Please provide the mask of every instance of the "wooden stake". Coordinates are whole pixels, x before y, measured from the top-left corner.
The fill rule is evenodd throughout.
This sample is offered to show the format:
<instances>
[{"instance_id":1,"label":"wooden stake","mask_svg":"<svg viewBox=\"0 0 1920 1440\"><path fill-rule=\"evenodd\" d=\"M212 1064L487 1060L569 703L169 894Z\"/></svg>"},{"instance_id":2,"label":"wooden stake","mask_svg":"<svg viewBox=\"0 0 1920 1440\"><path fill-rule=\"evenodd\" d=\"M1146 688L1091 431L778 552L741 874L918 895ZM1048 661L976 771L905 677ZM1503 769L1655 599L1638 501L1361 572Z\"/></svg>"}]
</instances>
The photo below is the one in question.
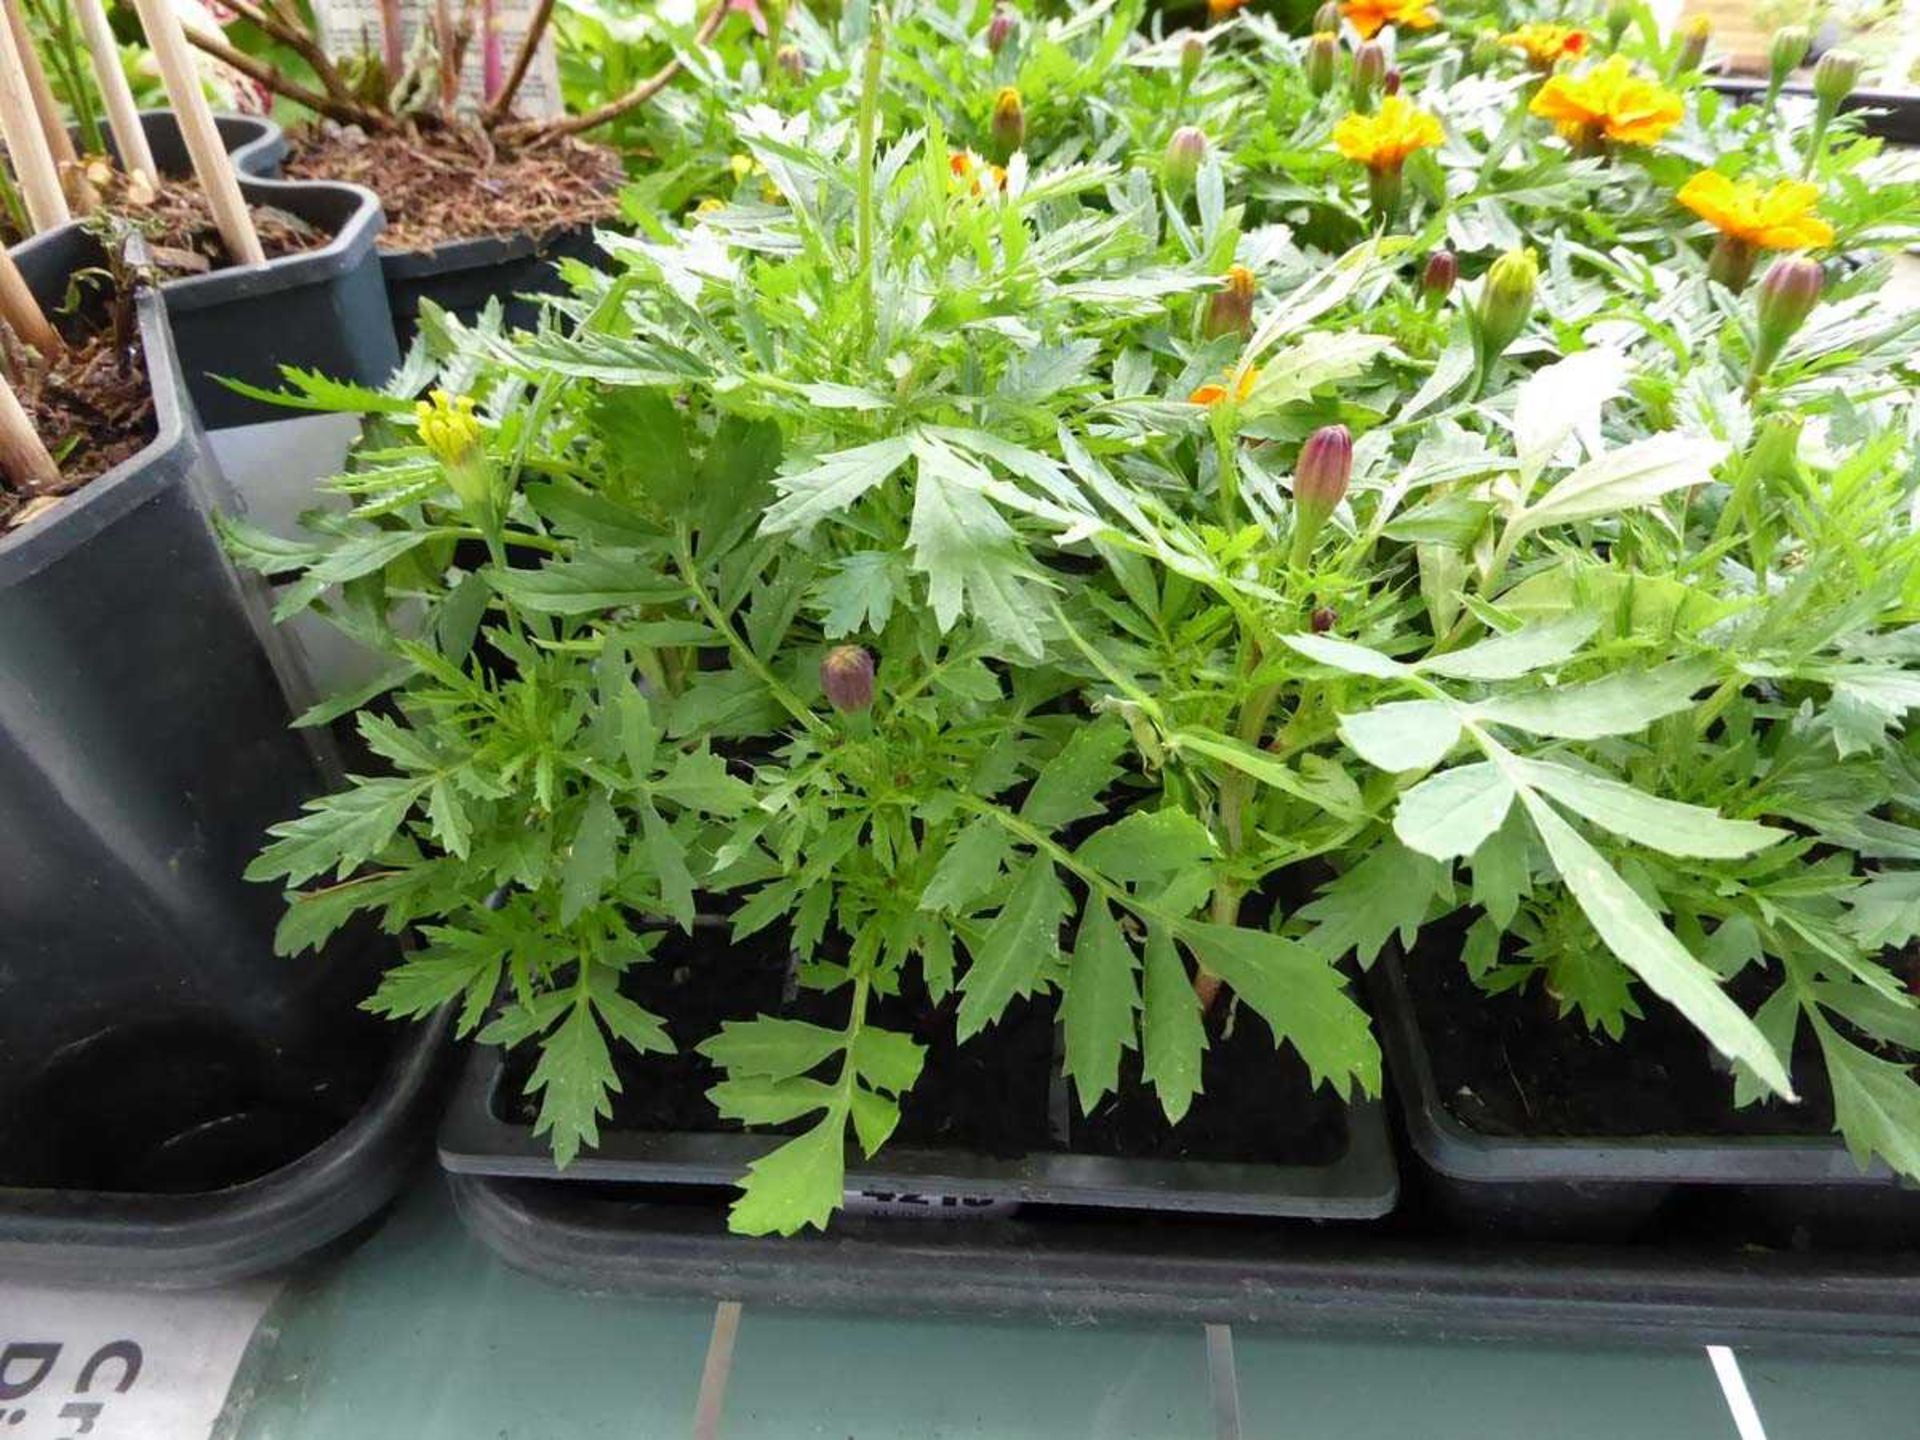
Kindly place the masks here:
<instances>
[{"instance_id":1,"label":"wooden stake","mask_svg":"<svg viewBox=\"0 0 1920 1440\"><path fill-rule=\"evenodd\" d=\"M25 411L5 378L0 376L0 477L16 489L32 491L57 483L59 479L58 467L35 431Z\"/></svg>"},{"instance_id":2,"label":"wooden stake","mask_svg":"<svg viewBox=\"0 0 1920 1440\"><path fill-rule=\"evenodd\" d=\"M20 54L22 67L45 140L57 166L63 167L78 163L78 153L66 126L61 108L54 96L42 62L35 47L19 0L0 0L0 7L4 7L15 45Z\"/></svg>"},{"instance_id":3,"label":"wooden stake","mask_svg":"<svg viewBox=\"0 0 1920 1440\"><path fill-rule=\"evenodd\" d=\"M20 339L46 357L56 356L65 350L60 338L48 321L8 251L0 248L0 317Z\"/></svg>"},{"instance_id":4,"label":"wooden stake","mask_svg":"<svg viewBox=\"0 0 1920 1440\"><path fill-rule=\"evenodd\" d=\"M32 98L20 51L11 23L0 24L0 130L27 206L30 221L36 231L42 231L67 223L71 217L54 157L48 146Z\"/></svg>"},{"instance_id":5,"label":"wooden stake","mask_svg":"<svg viewBox=\"0 0 1920 1440\"><path fill-rule=\"evenodd\" d=\"M195 69L192 54L179 19L168 0L135 0L135 7L161 74L193 163L226 248L236 264L262 264L266 260L226 150L220 139Z\"/></svg>"},{"instance_id":6,"label":"wooden stake","mask_svg":"<svg viewBox=\"0 0 1920 1440\"><path fill-rule=\"evenodd\" d=\"M155 184L161 177L139 117L137 107L120 60L117 40L113 36L102 0L71 0L89 49L92 64L123 170L130 175L140 174Z\"/></svg>"}]
</instances>

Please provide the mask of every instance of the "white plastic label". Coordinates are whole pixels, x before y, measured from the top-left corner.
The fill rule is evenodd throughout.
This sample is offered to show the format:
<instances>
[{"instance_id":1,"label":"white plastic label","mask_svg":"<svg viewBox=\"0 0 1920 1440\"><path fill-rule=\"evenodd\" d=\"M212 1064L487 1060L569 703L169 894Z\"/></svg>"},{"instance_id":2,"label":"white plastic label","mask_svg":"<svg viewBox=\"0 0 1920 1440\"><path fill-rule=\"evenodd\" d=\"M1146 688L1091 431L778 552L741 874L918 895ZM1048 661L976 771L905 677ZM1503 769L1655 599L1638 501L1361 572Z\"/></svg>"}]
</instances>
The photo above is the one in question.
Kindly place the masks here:
<instances>
[{"instance_id":1,"label":"white plastic label","mask_svg":"<svg viewBox=\"0 0 1920 1440\"><path fill-rule=\"evenodd\" d=\"M983 1196L942 1194L921 1192L871 1190L845 1193L842 1209L849 1215L904 1219L947 1220L1004 1218L1015 1214L1020 1202Z\"/></svg>"},{"instance_id":2,"label":"white plastic label","mask_svg":"<svg viewBox=\"0 0 1920 1440\"><path fill-rule=\"evenodd\" d=\"M503 78L518 51L535 7L534 0L495 0L490 10L475 0L467 12L474 31L462 58L461 95L478 103L487 93L487 45L482 29L487 13L491 14L495 66ZM323 48L337 59L370 49L379 54L384 47L380 0L313 0ZM551 25L543 35L524 80L515 95L514 108L517 114L538 118L557 115L563 110ZM404 56L434 11L432 0L398 0ZM452 13L457 22L462 13L462 0L453 0Z\"/></svg>"},{"instance_id":3,"label":"white plastic label","mask_svg":"<svg viewBox=\"0 0 1920 1440\"><path fill-rule=\"evenodd\" d=\"M247 1345L277 1286L254 1284L206 1294L176 1294L64 1290L0 1283L0 1436L18 1440L207 1440Z\"/></svg>"}]
</instances>

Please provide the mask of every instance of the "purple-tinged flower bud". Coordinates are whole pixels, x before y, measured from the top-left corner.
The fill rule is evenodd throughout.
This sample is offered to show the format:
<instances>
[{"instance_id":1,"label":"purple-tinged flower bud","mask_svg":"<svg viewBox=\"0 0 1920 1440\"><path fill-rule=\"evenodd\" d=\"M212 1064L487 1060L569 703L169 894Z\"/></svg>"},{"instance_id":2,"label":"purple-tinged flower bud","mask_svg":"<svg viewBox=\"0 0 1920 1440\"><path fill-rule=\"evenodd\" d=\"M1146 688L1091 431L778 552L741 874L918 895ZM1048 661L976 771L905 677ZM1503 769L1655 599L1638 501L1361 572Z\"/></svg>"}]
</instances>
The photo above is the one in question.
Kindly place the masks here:
<instances>
[{"instance_id":1,"label":"purple-tinged flower bud","mask_svg":"<svg viewBox=\"0 0 1920 1440\"><path fill-rule=\"evenodd\" d=\"M1338 33L1342 21L1336 0L1325 0L1314 13L1311 30L1316 33Z\"/></svg>"},{"instance_id":2,"label":"purple-tinged flower bud","mask_svg":"<svg viewBox=\"0 0 1920 1440\"><path fill-rule=\"evenodd\" d=\"M1189 90L1198 78L1206 57L1207 47L1205 39L1197 32L1188 32L1182 44L1180 55L1180 80L1182 91Z\"/></svg>"},{"instance_id":3,"label":"purple-tinged flower bud","mask_svg":"<svg viewBox=\"0 0 1920 1440\"><path fill-rule=\"evenodd\" d=\"M1402 72L1396 67L1390 67L1385 73L1382 84L1383 94L1387 96L1397 95L1401 93L1403 82Z\"/></svg>"},{"instance_id":4,"label":"purple-tinged flower bud","mask_svg":"<svg viewBox=\"0 0 1920 1440\"><path fill-rule=\"evenodd\" d=\"M997 92L993 104L990 122L990 143L995 153L991 156L996 162L1004 164L1024 143L1026 132L1026 118L1019 90L1007 85Z\"/></svg>"},{"instance_id":5,"label":"purple-tinged flower bud","mask_svg":"<svg viewBox=\"0 0 1920 1440\"><path fill-rule=\"evenodd\" d=\"M1801 328L1820 300L1824 284L1824 269L1815 261L1802 257L1786 257L1776 260L1761 279L1756 302L1757 335L1747 392L1752 395L1790 338Z\"/></svg>"},{"instance_id":6,"label":"purple-tinged flower bud","mask_svg":"<svg viewBox=\"0 0 1920 1440\"><path fill-rule=\"evenodd\" d=\"M781 46L775 57L776 63L782 72L791 80L797 83L805 81L807 74L807 64L804 54L797 46L789 44Z\"/></svg>"},{"instance_id":7,"label":"purple-tinged flower bud","mask_svg":"<svg viewBox=\"0 0 1920 1440\"><path fill-rule=\"evenodd\" d=\"M986 41L989 52L997 57L1015 34L1018 26L1018 17L1011 8L1002 5L996 7L988 27Z\"/></svg>"},{"instance_id":8,"label":"purple-tinged flower bud","mask_svg":"<svg viewBox=\"0 0 1920 1440\"><path fill-rule=\"evenodd\" d=\"M1373 98L1383 86L1388 66L1384 49L1378 42L1370 40L1360 45L1354 53L1350 81L1350 89L1354 107L1363 112L1371 111Z\"/></svg>"},{"instance_id":9,"label":"purple-tinged flower bud","mask_svg":"<svg viewBox=\"0 0 1920 1440\"><path fill-rule=\"evenodd\" d=\"M1339 48L1337 35L1331 31L1315 32L1308 43L1305 52L1303 66L1306 82L1311 93L1317 96L1326 94L1333 87Z\"/></svg>"},{"instance_id":10,"label":"purple-tinged flower bud","mask_svg":"<svg viewBox=\"0 0 1920 1440\"><path fill-rule=\"evenodd\" d=\"M1291 560L1296 567L1304 566L1317 535L1346 494L1352 470L1353 452L1351 434L1345 425L1336 424L1317 429L1303 445L1294 474L1294 518Z\"/></svg>"},{"instance_id":11,"label":"purple-tinged flower bud","mask_svg":"<svg viewBox=\"0 0 1920 1440\"><path fill-rule=\"evenodd\" d=\"M871 653L860 645L841 645L828 652L819 665L821 687L830 705L841 714L856 714L866 711L873 703L875 687L875 663Z\"/></svg>"},{"instance_id":12,"label":"purple-tinged flower bud","mask_svg":"<svg viewBox=\"0 0 1920 1440\"><path fill-rule=\"evenodd\" d=\"M1429 255L1422 272L1420 286L1422 297L1431 305L1437 306L1450 294L1458 280L1459 264L1455 253L1440 248Z\"/></svg>"},{"instance_id":13,"label":"purple-tinged flower bud","mask_svg":"<svg viewBox=\"0 0 1920 1440\"><path fill-rule=\"evenodd\" d=\"M1731 234L1721 233L1717 238L1709 256L1708 273L1711 279L1737 293L1744 290L1750 279L1758 254L1757 247L1750 241Z\"/></svg>"},{"instance_id":14,"label":"purple-tinged flower bud","mask_svg":"<svg viewBox=\"0 0 1920 1440\"><path fill-rule=\"evenodd\" d=\"M1176 130L1170 139L1162 167L1162 178L1168 189L1177 195L1183 195L1192 188L1208 149L1208 141L1203 132L1192 126L1183 126Z\"/></svg>"},{"instance_id":15,"label":"purple-tinged flower bud","mask_svg":"<svg viewBox=\"0 0 1920 1440\"><path fill-rule=\"evenodd\" d=\"M1312 610L1310 617L1310 628L1314 634L1325 634L1332 630L1338 621L1337 611L1329 607L1322 606Z\"/></svg>"},{"instance_id":16,"label":"purple-tinged flower bud","mask_svg":"<svg viewBox=\"0 0 1920 1440\"><path fill-rule=\"evenodd\" d=\"M1245 267L1237 264L1230 267L1221 289L1210 295L1203 311L1201 330L1203 338L1211 340L1230 335L1246 336L1252 331L1256 281L1253 272Z\"/></svg>"}]
</instances>

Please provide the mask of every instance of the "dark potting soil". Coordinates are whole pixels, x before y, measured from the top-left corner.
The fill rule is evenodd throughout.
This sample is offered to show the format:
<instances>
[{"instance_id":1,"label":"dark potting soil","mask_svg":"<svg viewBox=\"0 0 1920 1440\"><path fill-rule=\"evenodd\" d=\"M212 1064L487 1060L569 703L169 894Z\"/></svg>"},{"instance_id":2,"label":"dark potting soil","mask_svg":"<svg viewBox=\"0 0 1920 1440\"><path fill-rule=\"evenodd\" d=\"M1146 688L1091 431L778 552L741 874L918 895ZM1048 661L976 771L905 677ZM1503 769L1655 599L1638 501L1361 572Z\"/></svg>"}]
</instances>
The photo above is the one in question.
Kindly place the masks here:
<instances>
[{"instance_id":1,"label":"dark potting soil","mask_svg":"<svg viewBox=\"0 0 1920 1440\"><path fill-rule=\"evenodd\" d=\"M1202 1089L1177 1125L1169 1125L1157 1094L1141 1078L1139 1053L1130 1051L1123 1058L1118 1091L1103 1098L1088 1116L1082 1113L1076 1096L1071 1116L1070 1138L1074 1151L1133 1158L1291 1165L1327 1165L1344 1153L1348 1142L1345 1103L1327 1086L1314 1087L1307 1066L1292 1049L1277 1049L1270 1031L1259 1017L1242 1005L1234 1019L1230 1036L1216 1019L1202 1063Z\"/></svg>"},{"instance_id":2,"label":"dark potting soil","mask_svg":"<svg viewBox=\"0 0 1920 1440\"><path fill-rule=\"evenodd\" d=\"M701 927L691 936L671 934L650 959L632 966L622 977L621 993L664 1018L678 1053L641 1055L621 1045L613 1053L621 1085L605 1128L633 1131L738 1131L739 1124L720 1118L705 1093L724 1073L694 1049L727 1021L781 1014L836 1029L846 1025L849 991L806 991L787 997L788 956L783 932L762 932L735 949L724 927ZM961 1046L954 1043L957 996L935 1005L915 977L899 996L871 998L867 1016L873 1025L910 1034L929 1048L922 1074L904 1102L901 1122L889 1144L961 1150L1008 1157L1054 1147L1048 1127L1049 1076L1053 1061L1051 1004L1017 999L999 1023ZM522 1092L538 1058L532 1046L522 1045L507 1053L495 1103L501 1119L515 1124L533 1124L540 1102ZM812 1121L805 1119L778 1129L799 1131Z\"/></svg>"},{"instance_id":3,"label":"dark potting soil","mask_svg":"<svg viewBox=\"0 0 1920 1440\"><path fill-rule=\"evenodd\" d=\"M498 150L479 132L439 130L369 134L355 127L330 126L293 133L284 172L292 178L340 180L364 185L380 196L385 218L379 246L388 251L428 250L446 242L524 232L540 240L576 226L600 222L616 214L624 172L617 153L569 137L516 151Z\"/></svg>"},{"instance_id":4,"label":"dark potting soil","mask_svg":"<svg viewBox=\"0 0 1920 1440\"><path fill-rule=\"evenodd\" d=\"M163 280L224 268L233 263L202 190L194 183L169 181L154 187L102 167L94 188L100 199L100 212L130 226L144 238L154 266ZM331 234L273 205L247 206L266 258L272 259L321 247L331 239Z\"/></svg>"},{"instance_id":5,"label":"dark potting soil","mask_svg":"<svg viewBox=\"0 0 1920 1440\"><path fill-rule=\"evenodd\" d=\"M1701 1035L1672 1008L1637 985L1634 990L1644 1018L1629 1021L1619 1042L1588 1030L1576 1016L1562 1020L1538 982L1494 996L1480 990L1453 949L1435 947L1403 958L1403 973L1443 1104L1461 1122L1484 1135L1638 1137L1671 1135L1762 1136L1829 1136L1833 1125L1833 1100L1817 1044L1802 1026L1791 1069L1800 1103L1771 1100L1736 1109L1730 1072ZM1770 987L1757 970L1748 970L1728 988L1750 1014Z\"/></svg>"},{"instance_id":6,"label":"dark potting soil","mask_svg":"<svg viewBox=\"0 0 1920 1440\"><path fill-rule=\"evenodd\" d=\"M30 421L60 468L59 481L27 492L0 484L0 531L27 522L66 495L123 462L150 443L155 433L154 407L136 331L123 347L110 327L89 333L80 329L68 337L65 352L49 360L9 344L6 369Z\"/></svg>"}]
</instances>

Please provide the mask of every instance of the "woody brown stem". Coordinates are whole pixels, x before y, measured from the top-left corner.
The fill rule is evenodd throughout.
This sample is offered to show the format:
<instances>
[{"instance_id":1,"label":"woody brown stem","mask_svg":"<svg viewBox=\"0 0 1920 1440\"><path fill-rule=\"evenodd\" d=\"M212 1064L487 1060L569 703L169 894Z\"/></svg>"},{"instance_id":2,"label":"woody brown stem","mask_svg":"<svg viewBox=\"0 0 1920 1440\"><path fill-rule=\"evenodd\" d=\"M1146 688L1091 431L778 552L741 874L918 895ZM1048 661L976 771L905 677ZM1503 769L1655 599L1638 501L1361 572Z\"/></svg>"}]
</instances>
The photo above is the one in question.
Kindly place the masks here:
<instances>
[{"instance_id":1,"label":"woody brown stem","mask_svg":"<svg viewBox=\"0 0 1920 1440\"><path fill-rule=\"evenodd\" d=\"M312 71L328 95L338 100L351 100L352 91L317 38L297 16L289 16L283 11L270 10L246 0L221 0L239 16L294 51Z\"/></svg>"},{"instance_id":2,"label":"woody brown stem","mask_svg":"<svg viewBox=\"0 0 1920 1440\"><path fill-rule=\"evenodd\" d=\"M386 131L395 127L393 117L359 102L330 96L302 85L271 64L248 55L190 21L184 25L189 42L197 48L257 82L275 94L342 124L357 125L370 131Z\"/></svg>"},{"instance_id":3,"label":"woody brown stem","mask_svg":"<svg viewBox=\"0 0 1920 1440\"><path fill-rule=\"evenodd\" d=\"M683 65L676 54L653 74L622 96L591 111L550 121L534 122L502 127L498 135L504 144L523 144L575 134L609 123L650 100L676 76ZM706 45L718 31L728 12L727 0L716 0L693 38L695 47Z\"/></svg>"},{"instance_id":4,"label":"woody brown stem","mask_svg":"<svg viewBox=\"0 0 1920 1440\"><path fill-rule=\"evenodd\" d=\"M513 101L530 68L541 38L550 21L555 0L539 0L501 88L486 111L484 120L489 127L499 125L510 112Z\"/></svg>"}]
</instances>

